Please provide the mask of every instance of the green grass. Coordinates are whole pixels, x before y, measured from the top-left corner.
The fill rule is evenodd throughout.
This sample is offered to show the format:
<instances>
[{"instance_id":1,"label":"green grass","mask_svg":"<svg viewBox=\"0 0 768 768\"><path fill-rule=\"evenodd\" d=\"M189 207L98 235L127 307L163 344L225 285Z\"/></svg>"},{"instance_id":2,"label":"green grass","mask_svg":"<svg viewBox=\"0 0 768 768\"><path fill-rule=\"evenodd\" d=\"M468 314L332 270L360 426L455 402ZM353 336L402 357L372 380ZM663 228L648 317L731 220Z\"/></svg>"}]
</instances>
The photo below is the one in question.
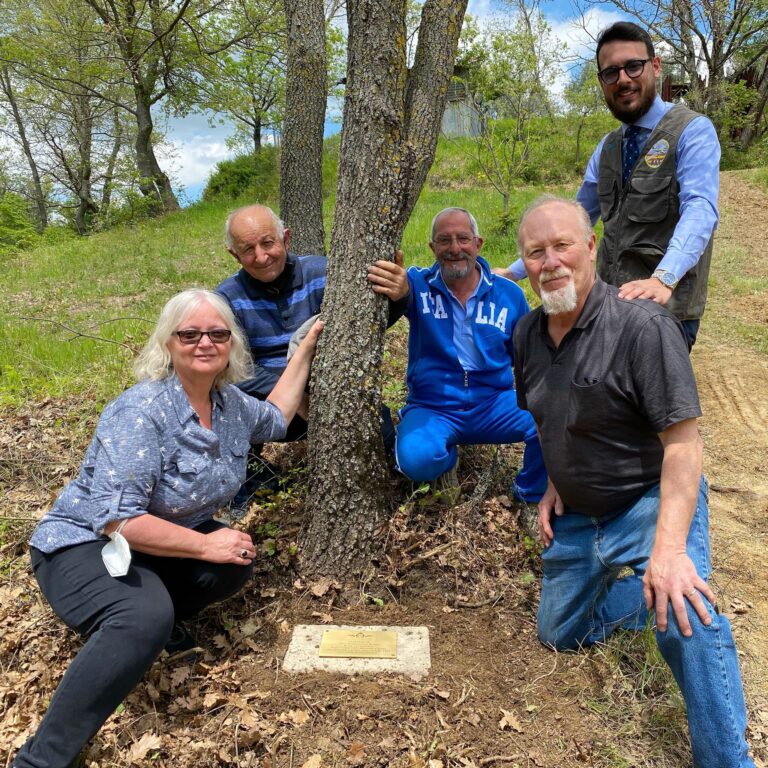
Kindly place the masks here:
<instances>
[{"instance_id":1,"label":"green grass","mask_svg":"<svg viewBox=\"0 0 768 768\"><path fill-rule=\"evenodd\" d=\"M152 327L159 308L170 295L187 286L213 286L233 271L234 263L222 246L222 225L230 203L204 203L159 219L121 227L85 238L68 238L57 244L45 244L3 260L4 292L0 315L0 403L8 403L46 394L56 396L68 392L78 392L96 382L114 394L131 381L128 364L133 354L120 344L136 349L142 345Z\"/></svg>"},{"instance_id":2,"label":"green grass","mask_svg":"<svg viewBox=\"0 0 768 768\"><path fill-rule=\"evenodd\" d=\"M5 280L0 312L0 405L14 405L33 398L85 392L107 400L133 382L129 364L151 329L161 305L175 292L193 286L213 287L235 270L235 264L222 245L222 224L229 209L253 200L253 192L239 199L206 201L162 218L123 225L82 239L53 228L35 248L0 258ZM405 231L402 244L407 265L431 265L434 256L428 247L431 219L442 208L456 204L474 212L485 240L481 253L493 267L505 267L516 258L516 231L504 227L502 197L478 175L469 142L441 140L430 176ZM724 246L718 253L713 269L711 290L749 301L749 296L766 291L768 284L763 272L751 273L739 248ZM760 321L743 314L718 318L709 308L707 322L719 326L718 335L735 335L760 352L768 352L768 333ZM543 191L572 197L579 181L560 171L558 184L519 184L511 196L509 221L515 221L529 202ZM334 179L338 158L338 139L329 141L324 161L326 239L330 241L335 195ZM768 168L745 172L751 180L768 186ZM559 134L553 138L563 155L570 151ZM534 300L526 281L521 283L530 300ZM589 131L602 131L605 126L595 124ZM585 146L590 146L591 134L584 136ZM276 206L277 201L269 198L262 201ZM545 175L558 176L551 168Z\"/></svg>"},{"instance_id":3,"label":"green grass","mask_svg":"<svg viewBox=\"0 0 768 768\"><path fill-rule=\"evenodd\" d=\"M92 392L107 400L132 383L131 360L150 332L160 307L175 292L192 286L213 287L235 270L235 263L223 248L222 227L228 210L249 201L245 200L203 202L161 218L118 227L86 237L50 237L38 246L3 259L4 291L0 312L0 405L11 405L39 397ZM486 240L482 252L493 266L507 266L516 256L516 233L499 231L503 200L494 190L477 186L455 189L425 187L404 234L403 245L407 264L428 265L434 259L427 245L432 217L439 209L456 204L474 211ZM518 190L512 200L513 211L520 212L541 190L531 187ZM330 238L335 192L331 183L325 202L326 234ZM327 188L336 164L332 145L325 171ZM453 162L460 165L461 157L453 157Z\"/></svg>"}]
</instances>

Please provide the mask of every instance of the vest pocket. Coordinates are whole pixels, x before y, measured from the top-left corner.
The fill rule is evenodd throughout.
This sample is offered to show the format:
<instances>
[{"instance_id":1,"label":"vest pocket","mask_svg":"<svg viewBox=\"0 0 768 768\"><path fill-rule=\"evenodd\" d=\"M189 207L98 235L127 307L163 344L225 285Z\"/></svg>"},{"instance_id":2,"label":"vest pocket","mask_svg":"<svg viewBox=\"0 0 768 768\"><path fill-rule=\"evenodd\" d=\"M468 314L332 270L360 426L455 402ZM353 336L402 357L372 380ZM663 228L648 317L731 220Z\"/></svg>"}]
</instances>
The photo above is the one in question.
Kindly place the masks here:
<instances>
[{"instance_id":1,"label":"vest pocket","mask_svg":"<svg viewBox=\"0 0 768 768\"><path fill-rule=\"evenodd\" d=\"M608 176L607 178L599 178L597 187L602 221L605 222L611 219L616 209L619 196L619 192L616 180L612 177Z\"/></svg>"},{"instance_id":2,"label":"vest pocket","mask_svg":"<svg viewBox=\"0 0 768 768\"><path fill-rule=\"evenodd\" d=\"M631 178L630 186L624 206L629 220L633 222L643 223L648 222L659 222L665 220L669 211L673 174L655 174L644 174Z\"/></svg>"},{"instance_id":3,"label":"vest pocket","mask_svg":"<svg viewBox=\"0 0 768 768\"><path fill-rule=\"evenodd\" d=\"M617 285L630 281L650 278L664 255L664 250L654 246L633 246L621 252L618 260Z\"/></svg>"}]
</instances>

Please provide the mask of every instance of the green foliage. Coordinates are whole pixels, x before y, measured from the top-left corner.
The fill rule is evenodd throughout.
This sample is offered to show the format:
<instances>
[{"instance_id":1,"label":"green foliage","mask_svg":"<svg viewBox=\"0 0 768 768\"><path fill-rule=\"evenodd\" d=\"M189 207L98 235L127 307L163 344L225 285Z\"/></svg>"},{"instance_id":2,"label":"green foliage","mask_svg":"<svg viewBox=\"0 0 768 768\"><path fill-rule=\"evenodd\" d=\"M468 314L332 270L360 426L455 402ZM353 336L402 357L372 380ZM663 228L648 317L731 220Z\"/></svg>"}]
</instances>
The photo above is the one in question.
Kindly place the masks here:
<instances>
[{"instance_id":1,"label":"green foliage","mask_svg":"<svg viewBox=\"0 0 768 768\"><path fill-rule=\"evenodd\" d=\"M278 129L282 121L284 108L286 59L285 44L285 20L281 5L248 0L246 15L250 23L244 28L238 29L243 24L239 14L225 23L233 25L229 34L236 42L219 53L201 59L198 64L200 75L197 82L198 93L197 104L221 116L235 128L235 134L227 140L230 147L245 153L258 151L263 140L263 131L270 129ZM217 26L222 21L216 16L209 21L209 26Z\"/></svg>"},{"instance_id":2,"label":"green foliage","mask_svg":"<svg viewBox=\"0 0 768 768\"><path fill-rule=\"evenodd\" d=\"M326 200L333 196L335 199L335 189L338 169L341 134L337 134L324 140L322 175L323 195ZM325 231L331 231L327 226Z\"/></svg>"},{"instance_id":3,"label":"green foliage","mask_svg":"<svg viewBox=\"0 0 768 768\"><path fill-rule=\"evenodd\" d=\"M738 133L752 117L749 112L758 99L759 93L753 88L749 88L744 81L740 81L735 83L724 81L719 83L716 89L710 88L710 98L713 103L711 112L709 115L715 124L719 126L721 137L729 137Z\"/></svg>"},{"instance_id":4,"label":"green foliage","mask_svg":"<svg viewBox=\"0 0 768 768\"><path fill-rule=\"evenodd\" d=\"M35 243L38 239L34 224L30 216L28 203L20 196L11 192L6 192L0 199L0 257L10 254L20 249L28 248Z\"/></svg>"},{"instance_id":5,"label":"green foliage","mask_svg":"<svg viewBox=\"0 0 768 768\"><path fill-rule=\"evenodd\" d=\"M551 29L537 8L527 15L518 12L510 26L495 21L482 30L471 24L465 34L459 58L459 73L468 90L480 124L479 134L474 138L476 163L490 184L502 197L504 217L508 217L510 193L516 182L538 181L539 169L531 157L530 147L541 140L541 134L553 120L554 112L549 93L559 68L557 61L560 45L551 35Z\"/></svg>"},{"instance_id":6,"label":"green foliage","mask_svg":"<svg viewBox=\"0 0 768 768\"><path fill-rule=\"evenodd\" d=\"M203 199L207 201L218 199L234 199L246 196L254 202L268 203L278 198L279 189L279 151L273 147L264 147L257 153L240 155L230 160L220 162L208 182L203 192Z\"/></svg>"},{"instance_id":7,"label":"green foliage","mask_svg":"<svg viewBox=\"0 0 768 768\"><path fill-rule=\"evenodd\" d=\"M142 220L156 216L158 212L158 202L156 198L142 195L138 190L131 188L123 190L116 202L98 216L94 229L101 231L131 223L136 223Z\"/></svg>"}]
</instances>

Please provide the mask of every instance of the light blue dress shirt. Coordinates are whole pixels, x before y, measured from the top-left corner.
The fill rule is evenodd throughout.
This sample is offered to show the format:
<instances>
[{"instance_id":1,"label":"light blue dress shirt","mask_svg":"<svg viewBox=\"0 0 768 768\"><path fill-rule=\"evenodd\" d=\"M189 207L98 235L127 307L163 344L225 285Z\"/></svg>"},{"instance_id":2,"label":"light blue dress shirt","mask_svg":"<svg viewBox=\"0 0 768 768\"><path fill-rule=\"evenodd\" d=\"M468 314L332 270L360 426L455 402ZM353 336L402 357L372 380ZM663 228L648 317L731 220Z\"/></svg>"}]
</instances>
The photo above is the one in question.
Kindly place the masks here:
<instances>
[{"instance_id":1,"label":"light blue dress shirt","mask_svg":"<svg viewBox=\"0 0 768 768\"><path fill-rule=\"evenodd\" d=\"M248 396L231 384L212 392L212 429L204 428L175 375L159 381L144 381L130 388L105 407L77 477L65 487L34 532L30 544L47 554L61 548L102 538L105 526L111 522L148 513L192 529L208 520L234 496L245 478L248 450L251 442L267 442L285 436L286 422L277 406Z\"/></svg>"},{"instance_id":2,"label":"light blue dress shirt","mask_svg":"<svg viewBox=\"0 0 768 768\"><path fill-rule=\"evenodd\" d=\"M474 318L477 300L477 295L482 279L482 273L480 273L480 279L473 292L467 300L465 308L452 291L448 290L452 306L453 328L453 340L456 347L458 360L463 369L467 371L480 370L484 365L483 357L477 348L474 339Z\"/></svg>"},{"instance_id":3,"label":"light blue dress shirt","mask_svg":"<svg viewBox=\"0 0 768 768\"><path fill-rule=\"evenodd\" d=\"M657 268L671 272L679 280L698 262L718 222L718 209L720 146L716 131L710 120L700 115L688 124L681 135L677 149L677 178L679 183L680 217L665 254ZM593 226L600 216L600 209L597 188L599 165L605 136L597 146L588 164L584 179L576 197L588 212ZM634 124L643 129L638 138L641 154L647 140L662 118L674 105L656 96L650 110ZM509 266L515 280L519 280L526 275L522 260L518 260ZM628 125L622 124L624 131Z\"/></svg>"}]
</instances>

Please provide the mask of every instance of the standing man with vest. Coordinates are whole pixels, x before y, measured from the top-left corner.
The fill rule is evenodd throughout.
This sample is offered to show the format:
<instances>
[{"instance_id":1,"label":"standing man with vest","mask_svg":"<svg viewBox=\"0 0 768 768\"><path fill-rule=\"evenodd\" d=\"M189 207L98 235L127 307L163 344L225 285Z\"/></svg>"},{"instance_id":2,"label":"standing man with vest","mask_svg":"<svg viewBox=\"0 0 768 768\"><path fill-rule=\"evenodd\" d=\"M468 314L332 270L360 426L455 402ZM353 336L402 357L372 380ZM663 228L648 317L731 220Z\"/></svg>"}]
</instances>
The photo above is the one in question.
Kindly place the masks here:
<instances>
[{"instance_id":1,"label":"standing man with vest","mask_svg":"<svg viewBox=\"0 0 768 768\"><path fill-rule=\"evenodd\" d=\"M598 36L596 56L599 79L608 108L622 125L602 139L591 158L576 200L588 211L592 224L602 217L605 232L599 247L597 271L601 279L620 288L620 299L649 299L667 307L683 324L690 350L695 340L706 301L707 283L712 250L712 235L718 221L718 204L720 145L711 121L684 106L663 101L656 93L656 81L661 72L661 64L648 33L633 22L616 22ZM501 273L518 281L526 275L520 259Z\"/></svg>"}]
</instances>

